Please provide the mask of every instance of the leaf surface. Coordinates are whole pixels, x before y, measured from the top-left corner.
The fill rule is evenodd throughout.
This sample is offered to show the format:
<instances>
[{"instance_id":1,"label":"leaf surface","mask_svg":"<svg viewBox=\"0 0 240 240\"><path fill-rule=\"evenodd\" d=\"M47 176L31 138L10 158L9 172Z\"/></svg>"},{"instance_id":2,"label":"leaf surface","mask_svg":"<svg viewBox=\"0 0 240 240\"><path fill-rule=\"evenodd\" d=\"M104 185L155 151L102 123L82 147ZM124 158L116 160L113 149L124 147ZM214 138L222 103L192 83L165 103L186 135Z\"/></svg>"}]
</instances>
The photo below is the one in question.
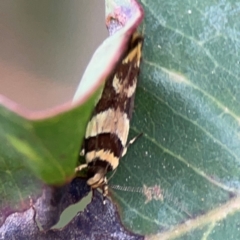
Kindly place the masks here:
<instances>
[{"instance_id":1,"label":"leaf surface","mask_svg":"<svg viewBox=\"0 0 240 240\"><path fill-rule=\"evenodd\" d=\"M1 154L0 161L1 172L0 179L1 183L0 187L1 203L1 208L0 210L2 218L3 222L6 216L15 211L21 211L29 207L30 201L30 197L34 202L37 197L41 195L43 183L39 180L41 179L50 184L59 185L69 181L74 175L74 169L76 165L82 138L85 132L85 127L94 104L94 95L90 100L82 105L56 115L47 118L39 119L33 119L25 118L12 111L4 106L0 106L0 140L1 144L0 149Z\"/></svg>"},{"instance_id":2,"label":"leaf surface","mask_svg":"<svg viewBox=\"0 0 240 240\"><path fill-rule=\"evenodd\" d=\"M141 0L145 13L145 19L141 29L145 39L139 84L136 95L135 108L131 125L131 138L143 131L143 137L128 149L126 157L122 158L116 173L111 181L113 197L119 205L122 218L128 228L142 234L150 234L149 239L203 239L207 236L212 239L239 239L239 220L240 200L239 196L240 176L239 101L240 77L239 63L240 52L238 36L240 29L238 18L240 11L240 5L234 1L191 1L187 3L180 1L153 1Z\"/></svg>"}]
</instances>

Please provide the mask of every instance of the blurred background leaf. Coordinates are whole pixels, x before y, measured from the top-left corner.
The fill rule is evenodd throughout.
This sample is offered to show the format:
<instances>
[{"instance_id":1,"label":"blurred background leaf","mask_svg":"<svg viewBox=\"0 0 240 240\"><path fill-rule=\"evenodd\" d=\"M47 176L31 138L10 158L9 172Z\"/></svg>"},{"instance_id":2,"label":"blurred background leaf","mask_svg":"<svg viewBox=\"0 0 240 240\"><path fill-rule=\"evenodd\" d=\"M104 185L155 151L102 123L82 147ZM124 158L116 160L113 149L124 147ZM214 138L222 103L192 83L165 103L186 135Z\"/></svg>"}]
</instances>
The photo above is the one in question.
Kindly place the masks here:
<instances>
[{"instance_id":1,"label":"blurred background leaf","mask_svg":"<svg viewBox=\"0 0 240 240\"><path fill-rule=\"evenodd\" d=\"M38 1L20 0L18 1L12 0L0 2L0 29L1 33L0 44L0 71L1 75L0 84L1 88L0 93L4 95L29 109L36 110L49 108L70 100L74 94L85 69L96 49L108 35L105 25L104 2L96 0L90 1L79 1L75 0L68 2L61 0L46 0Z\"/></svg>"}]
</instances>

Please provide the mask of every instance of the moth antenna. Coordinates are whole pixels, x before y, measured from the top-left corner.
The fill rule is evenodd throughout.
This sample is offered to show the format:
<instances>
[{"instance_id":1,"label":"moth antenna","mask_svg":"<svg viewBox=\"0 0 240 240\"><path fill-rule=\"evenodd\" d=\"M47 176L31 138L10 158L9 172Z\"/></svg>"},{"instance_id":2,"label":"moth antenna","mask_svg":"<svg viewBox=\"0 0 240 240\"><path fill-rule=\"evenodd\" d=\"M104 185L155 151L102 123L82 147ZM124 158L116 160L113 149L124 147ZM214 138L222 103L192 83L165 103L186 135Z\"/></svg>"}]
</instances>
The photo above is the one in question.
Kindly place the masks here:
<instances>
[{"instance_id":1,"label":"moth antenna","mask_svg":"<svg viewBox=\"0 0 240 240\"><path fill-rule=\"evenodd\" d=\"M130 192L143 193L144 191L143 187L138 187L126 186L114 185L110 185L112 189L115 189L121 191Z\"/></svg>"},{"instance_id":2,"label":"moth antenna","mask_svg":"<svg viewBox=\"0 0 240 240\"><path fill-rule=\"evenodd\" d=\"M115 174L117 170L117 168L116 168L108 179L108 183Z\"/></svg>"}]
</instances>

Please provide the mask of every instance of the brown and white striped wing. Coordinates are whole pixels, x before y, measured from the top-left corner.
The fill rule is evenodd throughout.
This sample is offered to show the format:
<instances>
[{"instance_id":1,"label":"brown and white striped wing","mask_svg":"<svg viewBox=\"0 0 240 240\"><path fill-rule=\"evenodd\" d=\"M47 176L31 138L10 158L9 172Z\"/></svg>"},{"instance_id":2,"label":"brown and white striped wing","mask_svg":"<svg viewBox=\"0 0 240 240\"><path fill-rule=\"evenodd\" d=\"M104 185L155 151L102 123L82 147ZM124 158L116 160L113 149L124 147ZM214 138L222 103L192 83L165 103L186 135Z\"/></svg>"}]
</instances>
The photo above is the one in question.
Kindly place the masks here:
<instances>
[{"instance_id":1,"label":"brown and white striped wing","mask_svg":"<svg viewBox=\"0 0 240 240\"><path fill-rule=\"evenodd\" d=\"M127 51L121 63L117 67L112 75L106 81L101 97L96 106L92 117L88 124L85 136L85 153L86 161L89 165L93 161L98 161L94 163L104 165L104 163L99 163L100 160L110 165L109 171L117 167L125 146L126 146L132 114L136 87L141 57L142 40L143 41L141 34L135 33L132 37Z\"/></svg>"}]
</instances>

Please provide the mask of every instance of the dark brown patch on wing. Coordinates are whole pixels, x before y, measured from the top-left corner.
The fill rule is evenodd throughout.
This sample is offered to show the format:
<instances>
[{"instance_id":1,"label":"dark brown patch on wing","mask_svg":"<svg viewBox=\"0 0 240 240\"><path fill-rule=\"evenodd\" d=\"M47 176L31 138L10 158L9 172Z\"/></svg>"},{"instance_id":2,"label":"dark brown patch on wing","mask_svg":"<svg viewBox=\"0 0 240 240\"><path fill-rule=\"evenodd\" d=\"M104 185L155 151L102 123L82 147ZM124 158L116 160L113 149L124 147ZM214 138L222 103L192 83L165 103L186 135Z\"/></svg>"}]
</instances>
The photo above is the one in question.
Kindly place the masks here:
<instances>
[{"instance_id":1,"label":"dark brown patch on wing","mask_svg":"<svg viewBox=\"0 0 240 240\"><path fill-rule=\"evenodd\" d=\"M96 159L88 164L89 168L88 173L88 177L92 177L97 171L97 169L101 168L106 170L106 172L111 171L112 171L112 167L110 163L106 161L101 160L100 158L96 158Z\"/></svg>"},{"instance_id":2,"label":"dark brown patch on wing","mask_svg":"<svg viewBox=\"0 0 240 240\"><path fill-rule=\"evenodd\" d=\"M120 158L124 147L123 147L121 142L117 135L116 134L108 133L101 133L94 137L90 137L86 139L85 140L85 149L86 153L88 152L102 150L111 151L116 157Z\"/></svg>"},{"instance_id":3,"label":"dark brown patch on wing","mask_svg":"<svg viewBox=\"0 0 240 240\"><path fill-rule=\"evenodd\" d=\"M97 104L93 116L100 112L107 110L109 108L115 109L119 108L122 112L126 113L129 119L131 119L133 108L134 102L134 98L135 94L128 98L125 90L134 85L137 80L137 77L139 73L139 66L136 65L139 60L140 56L136 56L130 61L128 61L128 54L122 59L124 59L114 70L113 74L110 75L105 84L103 92L101 98ZM136 35L136 36L132 41L127 52L128 53L132 51L140 42L141 44L143 40L140 35ZM115 75L118 79L119 83L123 85L120 92L117 94L113 86L113 82Z\"/></svg>"}]
</instances>

